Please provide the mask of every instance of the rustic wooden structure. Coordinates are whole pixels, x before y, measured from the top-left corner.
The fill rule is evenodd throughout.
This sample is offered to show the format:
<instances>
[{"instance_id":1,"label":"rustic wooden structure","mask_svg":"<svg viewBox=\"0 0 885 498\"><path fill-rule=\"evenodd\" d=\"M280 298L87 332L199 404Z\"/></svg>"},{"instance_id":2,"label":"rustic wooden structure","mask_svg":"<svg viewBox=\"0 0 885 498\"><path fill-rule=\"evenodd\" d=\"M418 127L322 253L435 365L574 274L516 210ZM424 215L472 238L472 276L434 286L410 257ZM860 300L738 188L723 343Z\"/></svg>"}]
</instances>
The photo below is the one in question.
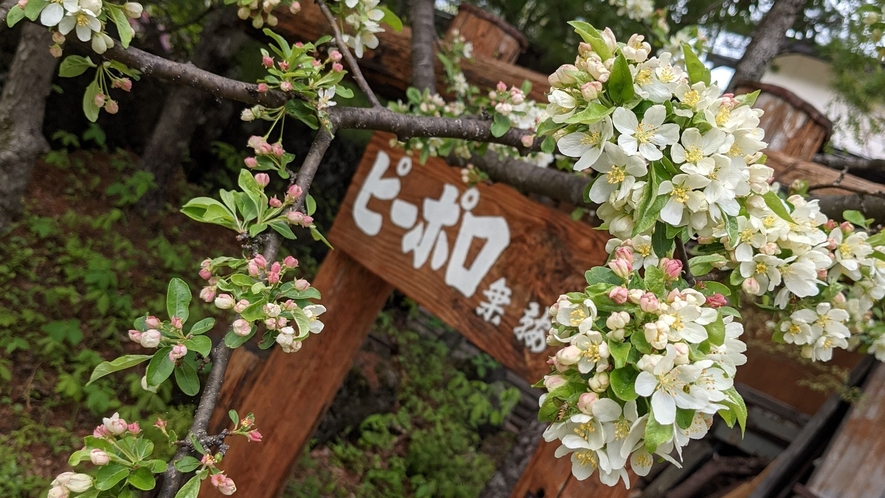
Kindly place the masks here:
<instances>
[{"instance_id":1,"label":"rustic wooden structure","mask_svg":"<svg viewBox=\"0 0 885 498\"><path fill-rule=\"evenodd\" d=\"M261 496L276 496L323 413L328 406L392 288L398 288L527 381L534 382L549 371L547 346L544 339L550 323L545 311L561 291L586 287L581 270L604 263L606 234L572 221L567 214L534 202L505 185L480 185L467 189L458 172L439 159L431 159L423 166L389 145L392 135L377 133L368 147L328 237L336 247L322 266L314 285L324 291L323 304L329 309L325 332L306 341L302 352L287 355L275 349L263 363L254 352L239 349L232 358L219 406L247 406L253 411L267 437L263 444L261 461L248 451L236 451L239 441L224 463L244 490L260 490ZM537 472L526 472L519 488L554 497L570 478L570 460L551 458L555 445L542 444L533 460ZM595 479L567 484L576 494L601 487ZM219 408L212 425L218 431L227 424L225 410ZM608 496L627 496L610 490Z\"/></svg>"},{"instance_id":2,"label":"rustic wooden structure","mask_svg":"<svg viewBox=\"0 0 885 498\"><path fill-rule=\"evenodd\" d=\"M462 3L459 7L459 13L452 21L448 31L449 38L455 32L465 35L473 45L475 56L487 57L506 62L514 62L520 54L527 49L528 43L524 36L517 30L499 18L482 10L470 4Z\"/></svg>"},{"instance_id":3,"label":"rustic wooden structure","mask_svg":"<svg viewBox=\"0 0 885 498\"><path fill-rule=\"evenodd\" d=\"M743 94L761 90L755 106L766 111L759 126L765 130L765 139L769 144L769 148L798 159L809 160L816 154L832 132L832 122L811 105L787 89L773 85L750 81L744 81L737 84L735 94Z\"/></svg>"}]
</instances>

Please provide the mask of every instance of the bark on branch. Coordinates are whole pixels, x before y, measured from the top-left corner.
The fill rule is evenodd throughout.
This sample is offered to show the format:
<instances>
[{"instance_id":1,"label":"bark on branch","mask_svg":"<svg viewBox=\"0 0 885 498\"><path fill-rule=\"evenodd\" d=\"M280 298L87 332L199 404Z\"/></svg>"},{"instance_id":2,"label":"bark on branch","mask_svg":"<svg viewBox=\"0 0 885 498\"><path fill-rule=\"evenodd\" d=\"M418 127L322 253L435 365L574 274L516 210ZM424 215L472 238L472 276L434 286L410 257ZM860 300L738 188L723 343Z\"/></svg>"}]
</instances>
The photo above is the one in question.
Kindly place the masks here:
<instances>
[{"instance_id":1,"label":"bark on branch","mask_svg":"<svg viewBox=\"0 0 885 498\"><path fill-rule=\"evenodd\" d=\"M412 70L412 86L423 92L427 90L430 94L436 93L436 83L434 63L434 47L436 36L434 24L434 0L410 0L409 20L412 30L412 48L411 52Z\"/></svg>"},{"instance_id":2,"label":"bark on branch","mask_svg":"<svg viewBox=\"0 0 885 498\"><path fill-rule=\"evenodd\" d=\"M842 157L826 154L816 154L811 161L839 170L845 170L851 174L875 181L880 181L885 179L885 160L881 159L867 159Z\"/></svg>"},{"instance_id":3,"label":"bark on branch","mask_svg":"<svg viewBox=\"0 0 885 498\"><path fill-rule=\"evenodd\" d=\"M772 60L778 55L785 40L785 36L803 10L807 0L777 0L754 29L751 35L752 39L740 61L737 65L730 86L744 80L759 81Z\"/></svg>"}]
</instances>

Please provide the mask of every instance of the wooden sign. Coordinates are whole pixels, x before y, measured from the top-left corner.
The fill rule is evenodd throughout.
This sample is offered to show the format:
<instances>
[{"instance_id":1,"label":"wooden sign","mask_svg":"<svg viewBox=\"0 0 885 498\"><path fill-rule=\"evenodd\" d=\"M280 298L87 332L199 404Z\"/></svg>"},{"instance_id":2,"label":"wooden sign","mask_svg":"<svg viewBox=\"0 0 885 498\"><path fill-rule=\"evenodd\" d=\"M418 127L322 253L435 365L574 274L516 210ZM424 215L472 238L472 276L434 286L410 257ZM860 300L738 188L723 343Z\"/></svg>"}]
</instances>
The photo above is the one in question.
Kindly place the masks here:
<instances>
[{"instance_id":1,"label":"wooden sign","mask_svg":"<svg viewBox=\"0 0 885 498\"><path fill-rule=\"evenodd\" d=\"M608 236L574 220L565 214L532 201L505 185L480 185L470 188L461 180L458 170L435 158L422 165L400 150L388 147L392 135L376 133L365 153L330 234L337 248L419 303L506 366L533 383L549 372L546 334L551 326L547 311L561 293L586 288L583 271L605 262L604 244Z\"/></svg>"}]
</instances>

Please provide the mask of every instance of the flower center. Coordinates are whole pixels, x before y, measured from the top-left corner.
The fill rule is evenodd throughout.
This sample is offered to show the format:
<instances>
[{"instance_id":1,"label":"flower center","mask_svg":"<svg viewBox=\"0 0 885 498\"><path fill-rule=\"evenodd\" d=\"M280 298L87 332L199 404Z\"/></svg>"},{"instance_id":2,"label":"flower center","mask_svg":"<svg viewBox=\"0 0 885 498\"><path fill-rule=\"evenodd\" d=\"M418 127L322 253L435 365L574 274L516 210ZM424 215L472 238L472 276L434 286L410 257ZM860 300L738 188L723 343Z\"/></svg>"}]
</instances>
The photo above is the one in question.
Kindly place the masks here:
<instances>
[{"instance_id":1,"label":"flower center","mask_svg":"<svg viewBox=\"0 0 885 498\"><path fill-rule=\"evenodd\" d=\"M685 93L682 100L684 104L693 107L700 102L700 96L698 91L692 89Z\"/></svg>"},{"instance_id":2,"label":"flower center","mask_svg":"<svg viewBox=\"0 0 885 498\"><path fill-rule=\"evenodd\" d=\"M636 131L634 135L638 143L642 144L650 141L654 135L657 129L653 126L649 125L645 123L639 123L637 126Z\"/></svg>"},{"instance_id":3,"label":"flower center","mask_svg":"<svg viewBox=\"0 0 885 498\"><path fill-rule=\"evenodd\" d=\"M598 362L600 358L598 345L591 343L588 348L582 351L581 356L586 358L593 362Z\"/></svg>"},{"instance_id":4,"label":"flower center","mask_svg":"<svg viewBox=\"0 0 885 498\"><path fill-rule=\"evenodd\" d=\"M723 126L729 121L730 117L730 109L723 106L719 110L715 118L716 124L719 126Z\"/></svg>"},{"instance_id":5,"label":"flower center","mask_svg":"<svg viewBox=\"0 0 885 498\"><path fill-rule=\"evenodd\" d=\"M77 26L87 26L89 23L89 18L86 14L80 13L79 12L76 16L76 20Z\"/></svg>"},{"instance_id":6,"label":"flower center","mask_svg":"<svg viewBox=\"0 0 885 498\"><path fill-rule=\"evenodd\" d=\"M633 456L635 464L640 467L649 467L653 464L653 460L651 456L647 453L634 453L634 456Z\"/></svg>"},{"instance_id":7,"label":"flower center","mask_svg":"<svg viewBox=\"0 0 885 498\"><path fill-rule=\"evenodd\" d=\"M663 67L660 72L659 77L660 81L664 83L669 83L675 81L676 78L671 66Z\"/></svg>"},{"instance_id":8,"label":"flower center","mask_svg":"<svg viewBox=\"0 0 885 498\"><path fill-rule=\"evenodd\" d=\"M847 258L850 257L851 253L852 253L851 248L846 244L848 243L841 243L838 248L840 253L843 258Z\"/></svg>"},{"instance_id":9,"label":"flower center","mask_svg":"<svg viewBox=\"0 0 885 498\"><path fill-rule=\"evenodd\" d=\"M651 245L647 244L643 244L635 247L636 252L637 252L644 257L646 257L650 255L652 251L652 249Z\"/></svg>"},{"instance_id":10,"label":"flower center","mask_svg":"<svg viewBox=\"0 0 885 498\"><path fill-rule=\"evenodd\" d=\"M745 228L744 230L740 232L740 241L743 242L749 242L753 239L754 231L750 228Z\"/></svg>"},{"instance_id":11,"label":"flower center","mask_svg":"<svg viewBox=\"0 0 885 498\"><path fill-rule=\"evenodd\" d=\"M594 468L597 468L598 464L598 460L596 455L594 451L586 450L582 450L575 453L575 456L578 462L583 466L590 465Z\"/></svg>"},{"instance_id":12,"label":"flower center","mask_svg":"<svg viewBox=\"0 0 885 498\"><path fill-rule=\"evenodd\" d=\"M693 145L686 148L685 154L685 158L686 162L695 163L699 162L703 157L703 152L701 148L697 145Z\"/></svg>"},{"instance_id":13,"label":"flower center","mask_svg":"<svg viewBox=\"0 0 885 498\"><path fill-rule=\"evenodd\" d=\"M788 328L787 333L788 333L792 336L796 336L800 334L801 332L801 327L797 324L794 323Z\"/></svg>"},{"instance_id":14,"label":"flower center","mask_svg":"<svg viewBox=\"0 0 885 498\"><path fill-rule=\"evenodd\" d=\"M606 177L609 184L614 184L622 182L625 178L625 169L621 167L617 166L613 166L611 170L607 174L606 172Z\"/></svg>"},{"instance_id":15,"label":"flower center","mask_svg":"<svg viewBox=\"0 0 885 498\"><path fill-rule=\"evenodd\" d=\"M620 440L626 438L629 433L631 427L631 423L627 420L622 418L615 423L615 439Z\"/></svg>"},{"instance_id":16,"label":"flower center","mask_svg":"<svg viewBox=\"0 0 885 498\"><path fill-rule=\"evenodd\" d=\"M598 131L594 131L584 135L580 141L581 145L599 146L601 139L601 135Z\"/></svg>"},{"instance_id":17,"label":"flower center","mask_svg":"<svg viewBox=\"0 0 885 498\"><path fill-rule=\"evenodd\" d=\"M591 422L586 422L581 424L574 429L574 433L585 440L589 440L590 437L595 434L596 430L595 424Z\"/></svg>"},{"instance_id":18,"label":"flower center","mask_svg":"<svg viewBox=\"0 0 885 498\"><path fill-rule=\"evenodd\" d=\"M767 273L768 269L768 267L765 263L759 262L757 262L755 269L755 273L758 274L763 274Z\"/></svg>"},{"instance_id":19,"label":"flower center","mask_svg":"<svg viewBox=\"0 0 885 498\"><path fill-rule=\"evenodd\" d=\"M763 220L763 225L767 228L771 228L775 225L776 219L774 215L767 215Z\"/></svg>"},{"instance_id":20,"label":"flower center","mask_svg":"<svg viewBox=\"0 0 885 498\"><path fill-rule=\"evenodd\" d=\"M652 82L652 73L650 68L644 68L637 73L635 79L636 84L640 86L644 86Z\"/></svg>"},{"instance_id":21,"label":"flower center","mask_svg":"<svg viewBox=\"0 0 885 498\"><path fill-rule=\"evenodd\" d=\"M574 326L578 326L583 320L587 318L587 314L580 308L573 309L569 315L569 321L570 325Z\"/></svg>"},{"instance_id":22,"label":"flower center","mask_svg":"<svg viewBox=\"0 0 885 498\"><path fill-rule=\"evenodd\" d=\"M688 198L688 191L686 188L679 186L674 186L670 193L671 197L672 197L678 202L683 203L687 202Z\"/></svg>"},{"instance_id":23,"label":"flower center","mask_svg":"<svg viewBox=\"0 0 885 498\"><path fill-rule=\"evenodd\" d=\"M737 157L743 154L742 149L737 143L733 143L730 148L727 154L730 157Z\"/></svg>"}]
</instances>

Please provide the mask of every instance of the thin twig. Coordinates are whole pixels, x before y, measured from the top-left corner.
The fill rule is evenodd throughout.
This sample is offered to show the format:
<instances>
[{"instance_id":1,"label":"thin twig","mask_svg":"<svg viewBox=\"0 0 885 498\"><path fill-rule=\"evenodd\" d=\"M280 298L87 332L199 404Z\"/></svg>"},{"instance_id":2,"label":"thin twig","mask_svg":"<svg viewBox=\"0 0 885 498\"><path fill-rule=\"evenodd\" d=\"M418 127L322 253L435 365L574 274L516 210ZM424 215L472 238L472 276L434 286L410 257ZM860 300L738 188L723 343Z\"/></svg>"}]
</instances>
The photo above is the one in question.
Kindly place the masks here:
<instances>
[{"instance_id":1,"label":"thin twig","mask_svg":"<svg viewBox=\"0 0 885 498\"><path fill-rule=\"evenodd\" d=\"M359 87L369 100L373 107L382 107L377 98L365 79L356 60L345 43L342 34L332 13L322 0L318 0L318 4L320 8L333 30L338 47L338 49L343 55L352 72L352 76Z\"/></svg>"},{"instance_id":2,"label":"thin twig","mask_svg":"<svg viewBox=\"0 0 885 498\"><path fill-rule=\"evenodd\" d=\"M674 254L681 262L683 266L682 271L683 279L688 283L689 287L694 287L696 283L695 279L690 270L687 253L683 242L678 236L675 240L675 249Z\"/></svg>"},{"instance_id":3,"label":"thin twig","mask_svg":"<svg viewBox=\"0 0 885 498\"><path fill-rule=\"evenodd\" d=\"M199 439L206 437L206 432L211 416L215 409L221 389L226 369L233 351L221 341L212 350L213 365L209 375L189 432L193 434ZM302 209L310 187L321 161L333 138L331 131L324 128L319 131L305 158L295 183L304 190L302 196L296 200L292 209L297 210ZM183 474L175 468L174 463L191 453L189 446L181 446L168 466L164 476L163 485L158 496L162 498L173 498L180 487ZM275 261L281 244L281 238L273 233L268 239L262 254L267 261Z\"/></svg>"}]
</instances>

